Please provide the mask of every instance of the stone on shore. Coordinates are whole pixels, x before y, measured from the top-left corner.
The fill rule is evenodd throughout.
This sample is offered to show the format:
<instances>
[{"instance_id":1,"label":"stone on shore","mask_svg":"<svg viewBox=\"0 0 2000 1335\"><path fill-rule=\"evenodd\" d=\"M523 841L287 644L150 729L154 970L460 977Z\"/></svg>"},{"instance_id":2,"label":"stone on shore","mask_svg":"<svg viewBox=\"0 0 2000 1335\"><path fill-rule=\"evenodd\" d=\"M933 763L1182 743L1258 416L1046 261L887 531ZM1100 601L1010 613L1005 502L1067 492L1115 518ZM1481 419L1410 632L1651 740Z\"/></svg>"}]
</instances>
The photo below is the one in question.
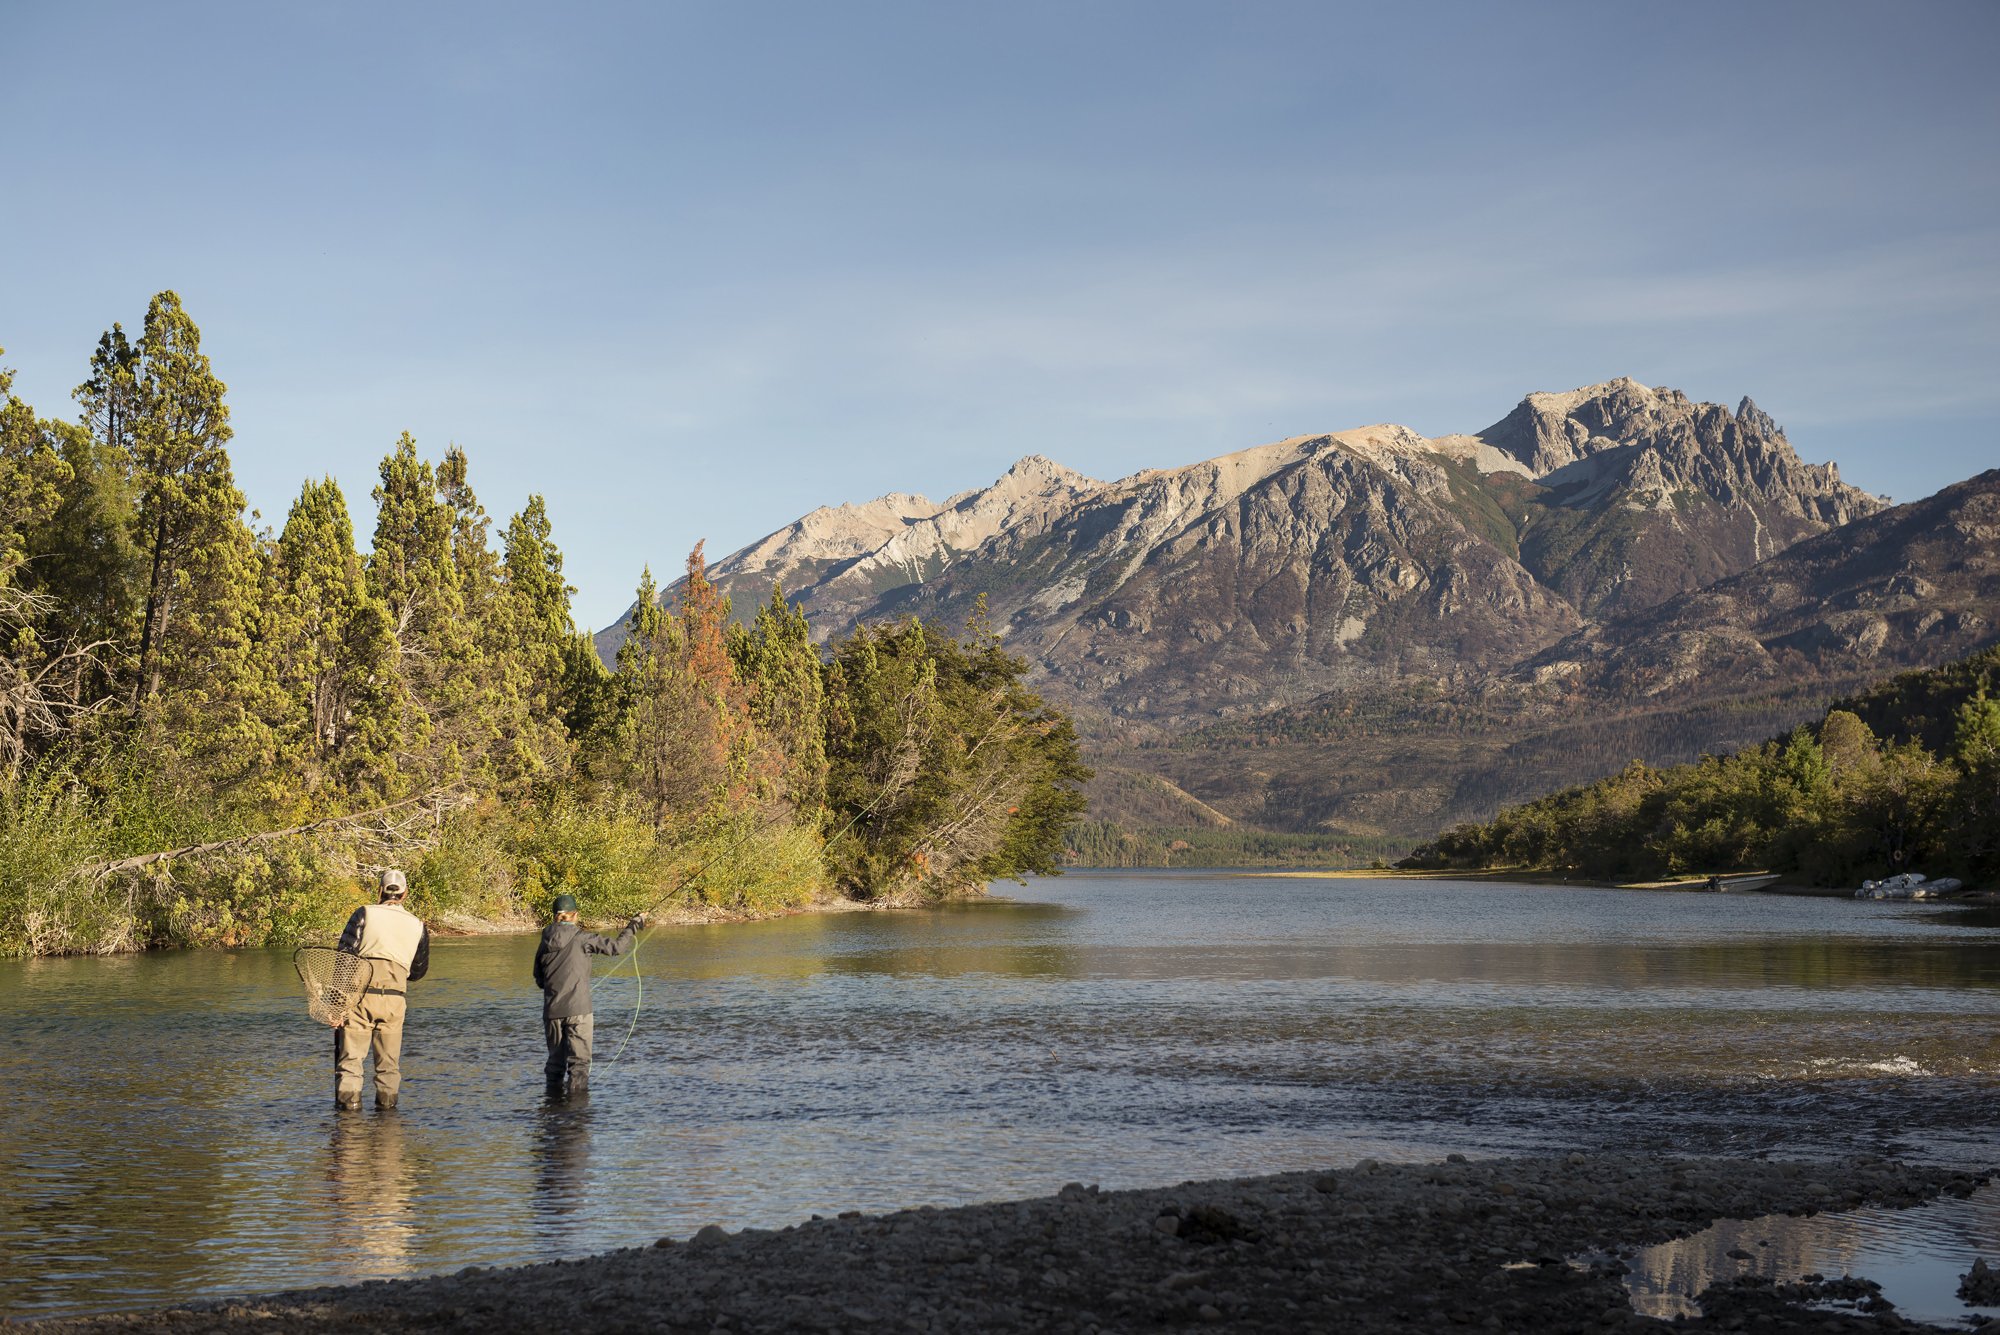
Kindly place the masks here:
<instances>
[{"instance_id":1,"label":"stone on shore","mask_svg":"<svg viewBox=\"0 0 2000 1335\"><path fill-rule=\"evenodd\" d=\"M1381 1165L1115 1192L1073 1183L1040 1200L812 1220L781 1231L704 1227L685 1245L648 1245L575 1262L493 1269L470 1266L455 1275L290 1293L172 1309L38 1323L48 1332L315 1331L800 1331L1072 1332L1216 1328L1243 1331L1431 1332L1450 1329L1587 1333L1660 1331L1662 1324L1632 1312L1615 1253L1695 1233L1717 1219L1818 1211L1864 1203L1903 1206L1976 1188L1976 1176L1870 1158L1829 1164L1571 1154L1546 1158ZM1920 1329L1888 1313L1874 1318L1807 1308L1830 1280L1796 1284L1740 1283L1710 1291L1703 1314L1679 1329L1787 1332L1875 1332Z\"/></svg>"}]
</instances>

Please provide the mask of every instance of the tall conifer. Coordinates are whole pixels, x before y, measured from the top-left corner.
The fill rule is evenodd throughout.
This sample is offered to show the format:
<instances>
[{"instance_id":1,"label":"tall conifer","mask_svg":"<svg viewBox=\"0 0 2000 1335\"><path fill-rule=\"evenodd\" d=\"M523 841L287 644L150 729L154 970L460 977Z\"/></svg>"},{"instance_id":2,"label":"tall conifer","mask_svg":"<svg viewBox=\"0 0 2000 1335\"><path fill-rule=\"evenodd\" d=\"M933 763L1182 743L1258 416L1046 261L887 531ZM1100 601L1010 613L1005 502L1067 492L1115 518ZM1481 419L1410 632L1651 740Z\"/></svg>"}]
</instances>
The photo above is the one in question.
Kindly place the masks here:
<instances>
[{"instance_id":1,"label":"tall conifer","mask_svg":"<svg viewBox=\"0 0 2000 1335\"><path fill-rule=\"evenodd\" d=\"M294 703L286 740L309 788L322 802L371 801L399 795L400 710L394 661L396 647L386 607L369 590L354 546L351 519L338 485L331 478L304 486L277 541L275 566L288 633L278 655L281 688Z\"/></svg>"},{"instance_id":2,"label":"tall conifer","mask_svg":"<svg viewBox=\"0 0 2000 1335\"><path fill-rule=\"evenodd\" d=\"M150 302L133 369L135 410L130 439L138 490L135 537L145 554L148 567L140 631L138 689L141 699L156 694L161 686L163 648L187 599L190 569L201 566L215 577L225 577L229 549L237 548L243 498L234 485L225 445L232 435L223 386L200 349L200 333L175 293L165 290Z\"/></svg>"},{"instance_id":3,"label":"tall conifer","mask_svg":"<svg viewBox=\"0 0 2000 1335\"><path fill-rule=\"evenodd\" d=\"M749 714L764 743L776 749L780 765L779 785L784 796L804 820L817 821L826 800L827 768L826 729L826 689L822 660L803 611L787 605L781 586L774 586L769 602L759 607L749 628L735 627L729 644L739 676L747 688Z\"/></svg>"}]
</instances>

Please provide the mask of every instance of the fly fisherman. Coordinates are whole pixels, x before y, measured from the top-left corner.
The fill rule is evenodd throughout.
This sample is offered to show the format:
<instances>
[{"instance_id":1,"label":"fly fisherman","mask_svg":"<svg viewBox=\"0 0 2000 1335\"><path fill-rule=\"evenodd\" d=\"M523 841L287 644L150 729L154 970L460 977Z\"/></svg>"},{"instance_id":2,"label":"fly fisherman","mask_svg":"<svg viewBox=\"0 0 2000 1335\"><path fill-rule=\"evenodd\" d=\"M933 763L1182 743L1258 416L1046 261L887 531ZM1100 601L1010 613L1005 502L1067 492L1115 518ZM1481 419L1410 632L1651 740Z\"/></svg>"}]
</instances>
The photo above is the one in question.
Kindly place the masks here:
<instances>
[{"instance_id":1,"label":"fly fisherman","mask_svg":"<svg viewBox=\"0 0 2000 1335\"><path fill-rule=\"evenodd\" d=\"M374 1063L375 1101L377 1109L395 1109L400 1087L400 1053L408 982L423 978L428 968L429 932L424 923L404 906L408 880L401 870L389 869L382 872L379 903L357 909L347 923L337 948L369 961L368 983L344 1024L335 1031L336 1107L347 1111L360 1109L364 1060L372 1048Z\"/></svg>"},{"instance_id":2,"label":"fly fisherman","mask_svg":"<svg viewBox=\"0 0 2000 1335\"><path fill-rule=\"evenodd\" d=\"M637 931L648 921L645 914L633 916L615 939L581 929L577 900L567 893L558 895L553 903L554 921L543 931L534 964L534 980L544 993L544 1023L548 1057L544 1067L549 1095L562 1095L567 1072L569 1095L587 1093L594 1023L591 986L591 953L617 957L632 947Z\"/></svg>"}]
</instances>

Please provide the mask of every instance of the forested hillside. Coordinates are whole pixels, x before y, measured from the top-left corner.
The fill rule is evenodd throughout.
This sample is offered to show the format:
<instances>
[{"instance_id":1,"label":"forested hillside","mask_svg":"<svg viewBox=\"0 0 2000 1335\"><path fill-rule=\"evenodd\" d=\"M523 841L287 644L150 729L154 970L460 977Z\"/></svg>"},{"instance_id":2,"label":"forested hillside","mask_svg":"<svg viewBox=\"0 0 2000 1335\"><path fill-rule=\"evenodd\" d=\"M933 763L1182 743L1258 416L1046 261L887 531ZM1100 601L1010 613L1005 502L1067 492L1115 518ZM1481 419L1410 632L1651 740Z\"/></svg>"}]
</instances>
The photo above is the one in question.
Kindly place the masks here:
<instances>
[{"instance_id":1,"label":"forested hillside","mask_svg":"<svg viewBox=\"0 0 2000 1335\"><path fill-rule=\"evenodd\" d=\"M1864 877L1914 870L1935 877L1951 873L1979 886L2000 882L2000 649L1990 649L1944 667L1907 673L1829 709L1817 723L1736 753L1660 770L1634 762L1615 776L1504 810L1488 823L1461 825L1417 850L1404 865L1437 870L1514 867L1613 879L1765 868L1826 885L1854 885Z\"/></svg>"},{"instance_id":2,"label":"forested hillside","mask_svg":"<svg viewBox=\"0 0 2000 1335\"><path fill-rule=\"evenodd\" d=\"M1025 670L976 615L959 633L913 620L858 628L822 647L780 593L743 619L704 577L698 544L672 607L661 607L648 570L614 670L575 628L552 519L538 496L497 526L478 500L463 450L428 459L406 433L381 460L373 535L359 545L345 496L332 478L308 479L277 529L252 530L231 471L226 393L177 295L158 294L135 341L114 324L87 361L75 421L38 414L0 370L0 952L17 954L290 940L339 921L380 867L407 867L415 907L434 918L519 916L569 889L599 915L626 914L669 894L731 909L772 908L835 892L864 898L949 896L995 878L1053 869L1085 779L1070 722L1021 685Z\"/></svg>"}]
</instances>

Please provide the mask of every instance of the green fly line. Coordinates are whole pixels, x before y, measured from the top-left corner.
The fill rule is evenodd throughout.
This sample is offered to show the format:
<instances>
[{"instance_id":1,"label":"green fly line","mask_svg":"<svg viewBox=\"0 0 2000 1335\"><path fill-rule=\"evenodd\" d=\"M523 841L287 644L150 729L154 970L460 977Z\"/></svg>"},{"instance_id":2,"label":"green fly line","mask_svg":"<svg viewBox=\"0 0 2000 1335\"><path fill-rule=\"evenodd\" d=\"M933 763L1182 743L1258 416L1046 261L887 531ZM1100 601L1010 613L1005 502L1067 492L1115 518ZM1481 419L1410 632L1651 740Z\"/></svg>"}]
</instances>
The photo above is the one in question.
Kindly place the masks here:
<instances>
[{"instance_id":1,"label":"green fly line","mask_svg":"<svg viewBox=\"0 0 2000 1335\"><path fill-rule=\"evenodd\" d=\"M681 877L672 888L655 900L642 913L648 914L692 884L707 869L755 837L775 827L783 820L782 815L760 823ZM651 926L637 938L629 955L605 974L605 978L615 975L627 962L631 963L635 989L633 1010L626 1032L610 1057L601 1060L606 1063L616 1060L626 1048L636 1029L636 1023L643 1001L643 985L638 959L641 946L658 929ZM850 817L826 842L830 844L842 836L862 818L869 814L890 790L886 785L873 801Z\"/></svg>"}]
</instances>

